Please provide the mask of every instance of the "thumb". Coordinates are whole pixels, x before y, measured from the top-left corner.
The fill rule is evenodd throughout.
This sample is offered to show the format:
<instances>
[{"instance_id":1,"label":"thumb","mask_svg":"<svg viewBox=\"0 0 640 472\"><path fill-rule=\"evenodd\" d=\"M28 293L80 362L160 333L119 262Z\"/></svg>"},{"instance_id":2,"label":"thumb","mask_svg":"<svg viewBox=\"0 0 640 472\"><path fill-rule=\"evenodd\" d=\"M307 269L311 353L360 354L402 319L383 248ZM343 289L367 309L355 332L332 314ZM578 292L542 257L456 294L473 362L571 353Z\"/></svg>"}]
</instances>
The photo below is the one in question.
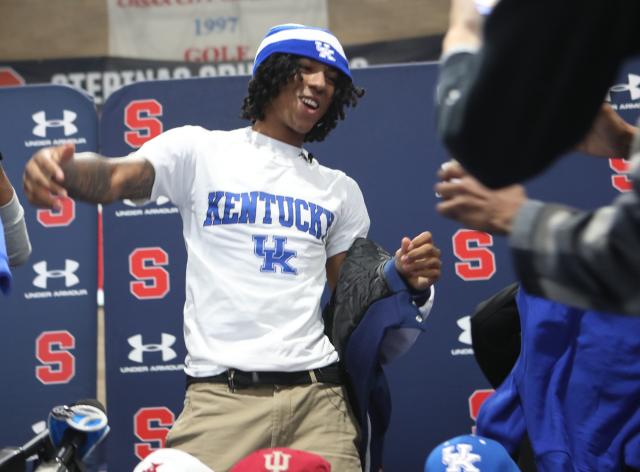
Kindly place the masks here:
<instances>
[{"instance_id":1,"label":"thumb","mask_svg":"<svg viewBox=\"0 0 640 472\"><path fill-rule=\"evenodd\" d=\"M71 143L67 143L56 147L51 154L52 159L58 165L53 175L56 181L61 182L64 180L64 173L61 167L72 159L75 153L75 145Z\"/></svg>"},{"instance_id":2,"label":"thumb","mask_svg":"<svg viewBox=\"0 0 640 472\"><path fill-rule=\"evenodd\" d=\"M395 254L395 262L396 268L400 273L404 274L405 271L403 261L402 259L404 255L408 253L411 240L406 236L402 238L400 247L398 249Z\"/></svg>"},{"instance_id":3,"label":"thumb","mask_svg":"<svg viewBox=\"0 0 640 472\"><path fill-rule=\"evenodd\" d=\"M412 240L407 237L406 236L402 238L401 243L401 248L402 254L405 254L409 252L409 248L411 244Z\"/></svg>"},{"instance_id":4,"label":"thumb","mask_svg":"<svg viewBox=\"0 0 640 472\"><path fill-rule=\"evenodd\" d=\"M72 159L75 153L75 145L72 143L68 143L57 147L57 153L58 158L57 159L58 163L62 165Z\"/></svg>"}]
</instances>

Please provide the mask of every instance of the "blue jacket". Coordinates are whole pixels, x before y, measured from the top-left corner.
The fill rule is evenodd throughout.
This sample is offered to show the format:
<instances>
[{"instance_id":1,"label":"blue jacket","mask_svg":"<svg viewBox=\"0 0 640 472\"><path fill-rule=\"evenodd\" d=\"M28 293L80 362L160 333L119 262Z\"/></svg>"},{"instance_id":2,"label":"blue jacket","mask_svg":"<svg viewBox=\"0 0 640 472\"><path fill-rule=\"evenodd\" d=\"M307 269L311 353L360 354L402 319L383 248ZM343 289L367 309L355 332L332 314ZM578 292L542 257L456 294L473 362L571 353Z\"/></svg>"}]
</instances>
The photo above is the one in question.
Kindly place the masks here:
<instances>
[{"instance_id":1,"label":"blue jacket","mask_svg":"<svg viewBox=\"0 0 640 472\"><path fill-rule=\"evenodd\" d=\"M352 245L342 266L337 287L328 306L323 314L329 336L338 350L346 374L350 401L358 421L362 438L360 449L363 471L378 471L382 464L383 441L391 415L391 402L388 385L382 366L407 351L424 329L425 312L431 308L433 298L430 291L417 293L409 288L397 271L393 260L381 247L366 239L358 239ZM422 312L417 306L428 302Z\"/></svg>"},{"instance_id":2,"label":"blue jacket","mask_svg":"<svg viewBox=\"0 0 640 472\"><path fill-rule=\"evenodd\" d=\"M477 433L499 441L510 453L514 453L526 431L531 443L539 472L618 471L627 466L640 469L640 318L579 309L530 295L520 289L517 298L522 334L521 353L512 371L492 396L485 401L478 416Z\"/></svg>"}]
</instances>

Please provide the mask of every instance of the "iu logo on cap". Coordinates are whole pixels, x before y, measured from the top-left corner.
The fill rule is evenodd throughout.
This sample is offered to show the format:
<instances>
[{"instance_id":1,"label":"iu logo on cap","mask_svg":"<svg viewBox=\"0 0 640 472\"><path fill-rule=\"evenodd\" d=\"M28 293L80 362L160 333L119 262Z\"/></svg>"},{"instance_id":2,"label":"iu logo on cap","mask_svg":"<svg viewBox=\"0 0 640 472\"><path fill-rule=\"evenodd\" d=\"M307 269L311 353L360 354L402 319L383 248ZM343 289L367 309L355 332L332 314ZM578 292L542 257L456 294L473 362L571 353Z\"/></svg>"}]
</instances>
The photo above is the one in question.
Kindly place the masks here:
<instances>
[{"instance_id":1,"label":"iu logo on cap","mask_svg":"<svg viewBox=\"0 0 640 472\"><path fill-rule=\"evenodd\" d=\"M285 453L281 451L273 451L273 454L264 454L265 461L264 466L266 470L276 472L281 472L289 470L289 466L291 455Z\"/></svg>"}]
</instances>

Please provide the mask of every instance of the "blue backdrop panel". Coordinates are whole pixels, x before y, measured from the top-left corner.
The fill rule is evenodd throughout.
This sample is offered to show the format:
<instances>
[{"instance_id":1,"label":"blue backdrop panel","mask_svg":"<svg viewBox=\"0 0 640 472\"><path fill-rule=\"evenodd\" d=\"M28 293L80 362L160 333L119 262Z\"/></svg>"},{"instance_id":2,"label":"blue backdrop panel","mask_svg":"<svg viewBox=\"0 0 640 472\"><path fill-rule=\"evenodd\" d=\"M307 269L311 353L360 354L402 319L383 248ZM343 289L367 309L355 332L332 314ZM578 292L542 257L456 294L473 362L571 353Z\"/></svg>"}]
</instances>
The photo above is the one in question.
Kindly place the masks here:
<instances>
[{"instance_id":1,"label":"blue backdrop panel","mask_svg":"<svg viewBox=\"0 0 640 472\"><path fill-rule=\"evenodd\" d=\"M78 151L97 151L97 118L93 104L88 97L71 88L62 86L26 86L0 89L0 141L5 158L3 166L15 188L24 207L33 251L28 263L13 270L13 289L9 296L0 297L0 356L3 360L1 370L3 382L0 391L0 403L9 410L0 429L0 445L19 445L34 435L30 425L46 418L52 406L96 396L96 352L97 214L95 206L66 201L61 212L40 211L29 205L22 191L22 175L26 161L41 147L69 142L75 143Z\"/></svg>"},{"instance_id":2,"label":"blue backdrop panel","mask_svg":"<svg viewBox=\"0 0 640 472\"><path fill-rule=\"evenodd\" d=\"M113 470L129 470L152 448L161 445L167 429L181 411L184 394L185 378L182 370L185 352L182 334L182 316L184 300L184 272L186 254L181 234L181 221L174 206L161 201L135 208L130 202L118 203L104 207L105 300L106 357L107 387L110 423L113 429L108 444L109 468ZM230 129L242 125L236 103L242 96L245 80L226 78L217 80L197 79L186 81L152 82L125 88L113 94L104 105L100 130L103 153L108 156L121 156L130 153L152 134L185 124L199 124L212 128Z\"/></svg>"},{"instance_id":3,"label":"blue backdrop panel","mask_svg":"<svg viewBox=\"0 0 640 472\"><path fill-rule=\"evenodd\" d=\"M462 230L456 223L440 218L434 210L437 200L433 190L437 169L448 158L435 135L433 93L438 69L435 63L356 70L355 82L368 90L365 96L324 142L308 146L322 164L344 170L358 181L364 193L372 221L370 236L394 252L404 235L413 236L427 229L433 233L436 244L442 249L443 275L436 289L436 299L427 330L411 352L387 368L394 402L392 422L386 441L385 470L421 470L427 453L441 440L471 431L477 407L489 386L476 366L471 348L468 317L478 303L514 280L505 240ZM105 210L105 235L108 387L110 416L115 431L110 440L110 467L124 471L136 462L134 444L144 443L157 448L172 416L179 414L184 388L184 376L175 370L185 355L181 337L185 254L179 217L166 205L151 205L138 209L119 203ZM149 136L182 124L198 124L211 129L230 129L248 124L237 119L248 78L234 77L134 84L117 92L105 103L101 132L104 153L115 156L127 154ZM566 202L587 208L608 203L618 192L610 185L613 172L607 161L571 156L528 185L533 197ZM138 283L138 294L146 293L147 299L132 294L131 282ZM137 268L132 269L131 254L138 254ZM628 99L622 94L613 101ZM170 289L165 288L168 273Z\"/></svg>"}]
</instances>

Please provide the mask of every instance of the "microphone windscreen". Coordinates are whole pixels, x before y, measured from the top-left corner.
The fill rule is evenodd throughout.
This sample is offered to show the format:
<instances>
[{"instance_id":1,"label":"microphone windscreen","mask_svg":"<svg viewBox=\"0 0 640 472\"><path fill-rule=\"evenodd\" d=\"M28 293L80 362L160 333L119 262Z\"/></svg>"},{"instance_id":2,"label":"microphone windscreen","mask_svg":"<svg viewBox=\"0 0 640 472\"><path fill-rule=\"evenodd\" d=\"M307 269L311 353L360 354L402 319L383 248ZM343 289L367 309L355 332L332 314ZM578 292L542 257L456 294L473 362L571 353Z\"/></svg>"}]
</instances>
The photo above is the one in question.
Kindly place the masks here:
<instances>
[{"instance_id":1,"label":"microphone windscreen","mask_svg":"<svg viewBox=\"0 0 640 472\"><path fill-rule=\"evenodd\" d=\"M49 435L54 446L58 448L64 445L68 445L71 436L80 439L76 454L82 459L89 455L94 448L105 438L109 431L108 420L104 411L104 407L98 400L91 400L81 400L70 406L65 405L54 407L49 414L48 423Z\"/></svg>"}]
</instances>

